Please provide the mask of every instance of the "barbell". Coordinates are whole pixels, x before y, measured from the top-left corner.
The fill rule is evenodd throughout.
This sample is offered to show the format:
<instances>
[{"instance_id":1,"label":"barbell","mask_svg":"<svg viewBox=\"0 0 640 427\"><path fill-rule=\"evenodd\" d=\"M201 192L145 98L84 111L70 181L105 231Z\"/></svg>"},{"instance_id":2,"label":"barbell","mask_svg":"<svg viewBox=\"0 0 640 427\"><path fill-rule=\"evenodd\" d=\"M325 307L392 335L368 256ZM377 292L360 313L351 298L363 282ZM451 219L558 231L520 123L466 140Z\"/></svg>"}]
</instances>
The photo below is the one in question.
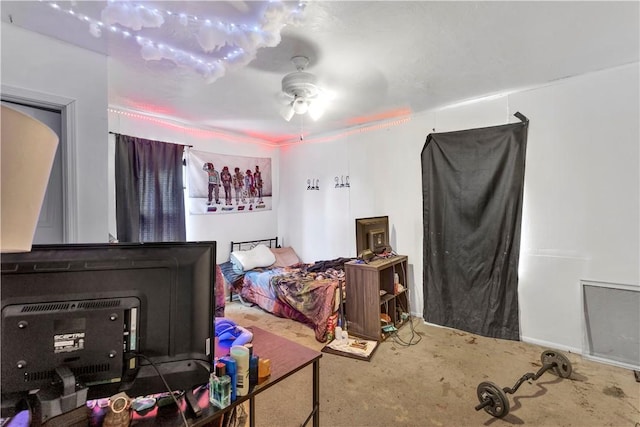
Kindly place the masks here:
<instances>
[{"instance_id":1,"label":"barbell","mask_svg":"<svg viewBox=\"0 0 640 427\"><path fill-rule=\"evenodd\" d=\"M559 377L564 379L569 378L572 372L572 365L568 358L561 353L554 350L544 350L541 355L541 361L543 366L535 373L526 373L520 378L512 388L507 387L501 388L494 383L488 381L480 383L477 388L477 396L480 403L474 408L478 411L482 409L494 417L501 418L509 414L510 406L505 393L514 394L525 381L533 380L537 380L541 375L550 370Z\"/></svg>"}]
</instances>

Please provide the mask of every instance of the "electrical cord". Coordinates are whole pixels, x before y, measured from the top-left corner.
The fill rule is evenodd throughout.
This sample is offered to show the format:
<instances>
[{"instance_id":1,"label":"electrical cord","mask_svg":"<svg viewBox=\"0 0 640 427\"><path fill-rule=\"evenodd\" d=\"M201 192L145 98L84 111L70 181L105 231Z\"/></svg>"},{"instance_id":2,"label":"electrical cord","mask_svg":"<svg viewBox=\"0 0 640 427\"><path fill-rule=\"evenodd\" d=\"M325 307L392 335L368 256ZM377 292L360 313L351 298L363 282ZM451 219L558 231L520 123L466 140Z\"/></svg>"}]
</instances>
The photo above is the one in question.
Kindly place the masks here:
<instances>
[{"instance_id":1,"label":"electrical cord","mask_svg":"<svg viewBox=\"0 0 640 427\"><path fill-rule=\"evenodd\" d=\"M141 357L151 364L152 368L153 367L165 386L167 390L172 397L181 416L185 427L188 427L188 422L184 413L180 405L171 388L157 366L150 358L145 355L141 353L136 353L136 355Z\"/></svg>"},{"instance_id":2,"label":"electrical cord","mask_svg":"<svg viewBox=\"0 0 640 427\"><path fill-rule=\"evenodd\" d=\"M221 427L242 427L246 425L247 412L244 407L246 402L233 408L227 419L223 422L221 422Z\"/></svg>"},{"instance_id":3,"label":"electrical cord","mask_svg":"<svg viewBox=\"0 0 640 427\"><path fill-rule=\"evenodd\" d=\"M395 342L399 345L407 347L409 346L418 344L422 340L422 336L416 333L414 327L414 321L410 318L409 324L411 331L411 336L408 341L409 342L405 341L399 336L398 331L393 332L391 336ZM399 300L398 302L403 310L404 308ZM416 341L414 341L417 335Z\"/></svg>"},{"instance_id":4,"label":"electrical cord","mask_svg":"<svg viewBox=\"0 0 640 427\"><path fill-rule=\"evenodd\" d=\"M399 337L398 331L393 332L391 336L396 344L407 347L409 346L418 344L421 340L422 336L416 333L414 328L414 324L410 314L408 308L409 307L405 308L400 299L396 298L397 303L400 307L401 310L409 315L409 321L411 332L411 336L408 342ZM404 268L404 264L400 263L402 270L406 288L405 292L407 296L407 303L410 307L409 292L406 272ZM414 343L414 337L415 339L417 335L417 339ZM395 266L394 271L395 273Z\"/></svg>"}]
</instances>

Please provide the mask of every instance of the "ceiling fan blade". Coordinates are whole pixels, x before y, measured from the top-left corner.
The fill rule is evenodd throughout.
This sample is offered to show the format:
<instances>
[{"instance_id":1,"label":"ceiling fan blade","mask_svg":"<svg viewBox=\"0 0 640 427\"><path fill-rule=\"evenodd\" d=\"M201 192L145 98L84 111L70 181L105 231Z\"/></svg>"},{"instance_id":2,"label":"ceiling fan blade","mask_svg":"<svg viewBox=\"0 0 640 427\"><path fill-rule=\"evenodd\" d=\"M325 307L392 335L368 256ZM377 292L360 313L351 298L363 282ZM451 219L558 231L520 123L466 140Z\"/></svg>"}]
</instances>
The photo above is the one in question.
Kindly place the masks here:
<instances>
[{"instance_id":1,"label":"ceiling fan blade","mask_svg":"<svg viewBox=\"0 0 640 427\"><path fill-rule=\"evenodd\" d=\"M324 103L315 101L310 103L308 110L309 116L315 121L319 119L325 112L326 110L326 106Z\"/></svg>"},{"instance_id":2,"label":"ceiling fan blade","mask_svg":"<svg viewBox=\"0 0 640 427\"><path fill-rule=\"evenodd\" d=\"M283 92L279 92L276 96L276 99L279 105L291 105L291 104L294 99L295 98Z\"/></svg>"},{"instance_id":3,"label":"ceiling fan blade","mask_svg":"<svg viewBox=\"0 0 640 427\"><path fill-rule=\"evenodd\" d=\"M293 105L293 101L280 109L280 113L283 118L287 121L290 121L293 116L295 113Z\"/></svg>"}]
</instances>

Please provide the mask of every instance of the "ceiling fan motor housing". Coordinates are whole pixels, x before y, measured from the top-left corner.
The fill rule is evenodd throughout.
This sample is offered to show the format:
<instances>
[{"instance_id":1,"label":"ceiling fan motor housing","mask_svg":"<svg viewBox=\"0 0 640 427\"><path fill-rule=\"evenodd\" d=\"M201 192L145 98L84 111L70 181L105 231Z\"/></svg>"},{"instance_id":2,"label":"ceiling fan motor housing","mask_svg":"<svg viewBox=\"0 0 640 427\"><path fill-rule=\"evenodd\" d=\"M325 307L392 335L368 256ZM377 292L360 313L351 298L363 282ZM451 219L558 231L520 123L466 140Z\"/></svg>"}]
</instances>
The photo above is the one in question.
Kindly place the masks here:
<instances>
[{"instance_id":1,"label":"ceiling fan motor housing","mask_svg":"<svg viewBox=\"0 0 640 427\"><path fill-rule=\"evenodd\" d=\"M282 91L288 95L297 98L314 98L318 93L318 88L316 82L316 77L312 74L302 71L296 71L285 76L282 80Z\"/></svg>"}]
</instances>

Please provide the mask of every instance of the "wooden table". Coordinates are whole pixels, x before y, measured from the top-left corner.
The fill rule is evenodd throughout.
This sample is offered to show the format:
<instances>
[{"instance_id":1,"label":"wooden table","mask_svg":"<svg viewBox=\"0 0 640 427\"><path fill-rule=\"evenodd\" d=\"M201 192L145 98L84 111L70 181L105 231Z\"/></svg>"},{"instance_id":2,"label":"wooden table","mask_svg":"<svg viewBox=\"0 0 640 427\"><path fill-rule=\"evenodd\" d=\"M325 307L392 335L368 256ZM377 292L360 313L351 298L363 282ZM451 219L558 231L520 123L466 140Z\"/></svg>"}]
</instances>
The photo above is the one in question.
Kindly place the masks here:
<instances>
[{"instance_id":1,"label":"wooden table","mask_svg":"<svg viewBox=\"0 0 640 427\"><path fill-rule=\"evenodd\" d=\"M319 360L323 353L311 349L257 327L248 327L253 333L253 353L262 358L271 360L271 374L268 378L251 388L247 396L239 397L226 408L222 409L217 408L210 404L208 398L208 390L204 387L194 393L202 409L201 415L196 418L188 410L186 414L189 426L206 426L245 402L249 400L249 419L251 427L255 427L255 397L266 390L309 365L313 364L312 401L312 411L302 425L306 425L312 418L314 427L319 427ZM146 417L135 416L131 426L149 426L153 425L172 426L183 426L182 419L173 406L174 410L162 412L158 411ZM222 347L216 342L215 357L221 357L227 355L229 351L228 347ZM186 406L184 402L180 402L184 411Z\"/></svg>"}]
</instances>

